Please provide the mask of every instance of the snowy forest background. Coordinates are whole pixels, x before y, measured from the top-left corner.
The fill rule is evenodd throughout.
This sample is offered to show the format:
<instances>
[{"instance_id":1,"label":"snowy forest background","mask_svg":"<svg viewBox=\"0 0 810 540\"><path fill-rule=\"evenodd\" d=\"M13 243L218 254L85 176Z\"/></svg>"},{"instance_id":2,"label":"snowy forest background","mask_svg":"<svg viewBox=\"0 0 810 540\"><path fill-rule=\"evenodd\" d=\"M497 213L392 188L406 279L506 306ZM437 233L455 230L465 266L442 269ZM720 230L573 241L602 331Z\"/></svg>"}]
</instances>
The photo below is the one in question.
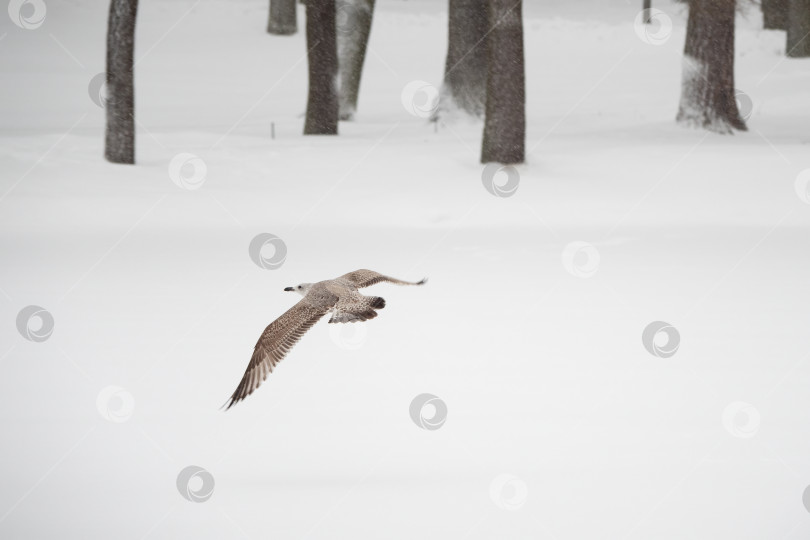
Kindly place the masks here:
<instances>
[{"instance_id":1,"label":"snowy forest background","mask_svg":"<svg viewBox=\"0 0 810 540\"><path fill-rule=\"evenodd\" d=\"M583 0L502 1L360 0L303 4L246 0L170 0L137 4L131 0L11 0L0 22L0 94L0 339L0 538L263 538L578 538L801 539L810 534L810 344L808 340L810 195L810 2ZM379 317L360 326L317 324L254 395L228 412L218 410L238 382L261 330L295 301L283 287L336 276L366 267L405 279L431 278L423 288L376 287L388 304Z\"/></svg>"}]
</instances>

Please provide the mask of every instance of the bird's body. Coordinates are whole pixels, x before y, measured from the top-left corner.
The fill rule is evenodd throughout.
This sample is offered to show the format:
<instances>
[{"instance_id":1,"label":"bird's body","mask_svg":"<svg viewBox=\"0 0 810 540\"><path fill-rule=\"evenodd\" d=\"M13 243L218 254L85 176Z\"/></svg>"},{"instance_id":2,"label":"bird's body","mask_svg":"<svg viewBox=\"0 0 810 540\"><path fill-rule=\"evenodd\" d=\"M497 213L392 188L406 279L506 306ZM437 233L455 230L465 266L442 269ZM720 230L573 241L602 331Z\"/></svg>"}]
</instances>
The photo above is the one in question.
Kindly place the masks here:
<instances>
[{"instance_id":1,"label":"bird's body","mask_svg":"<svg viewBox=\"0 0 810 540\"><path fill-rule=\"evenodd\" d=\"M358 270L331 280L302 284L295 287L287 287L284 291L294 291L304 296L301 300L269 325L262 334L255 346L253 355L242 379L237 388L226 404L227 409L254 392L289 351L311 327L327 313L332 313L328 323L343 323L365 321L377 316L376 310L386 307L384 299L376 296L365 296L359 293L358 289L382 282L388 282L401 285L423 285L427 279L416 282L408 282L389 277L370 270Z\"/></svg>"}]
</instances>

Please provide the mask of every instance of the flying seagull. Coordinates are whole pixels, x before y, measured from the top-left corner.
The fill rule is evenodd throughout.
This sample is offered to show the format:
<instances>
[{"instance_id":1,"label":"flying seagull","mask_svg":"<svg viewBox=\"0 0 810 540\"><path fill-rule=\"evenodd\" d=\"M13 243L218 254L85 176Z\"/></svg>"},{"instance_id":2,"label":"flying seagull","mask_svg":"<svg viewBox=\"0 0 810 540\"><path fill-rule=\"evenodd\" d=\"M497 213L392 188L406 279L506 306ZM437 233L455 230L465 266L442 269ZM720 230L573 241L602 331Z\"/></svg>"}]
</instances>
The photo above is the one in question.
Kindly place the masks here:
<instances>
[{"instance_id":1,"label":"flying seagull","mask_svg":"<svg viewBox=\"0 0 810 540\"><path fill-rule=\"evenodd\" d=\"M255 391L290 350L313 325L327 313L333 313L328 323L345 323L369 320L377 316L376 310L385 308L385 300L377 296L364 296L357 290L382 282L387 282L399 285L423 285L428 280L425 278L417 282L402 281L370 270L361 269L341 276L335 279L322 281L315 283L303 283L283 290L297 292L303 296L299 302L266 327L255 346L252 357L240 383L226 404L226 410Z\"/></svg>"}]
</instances>

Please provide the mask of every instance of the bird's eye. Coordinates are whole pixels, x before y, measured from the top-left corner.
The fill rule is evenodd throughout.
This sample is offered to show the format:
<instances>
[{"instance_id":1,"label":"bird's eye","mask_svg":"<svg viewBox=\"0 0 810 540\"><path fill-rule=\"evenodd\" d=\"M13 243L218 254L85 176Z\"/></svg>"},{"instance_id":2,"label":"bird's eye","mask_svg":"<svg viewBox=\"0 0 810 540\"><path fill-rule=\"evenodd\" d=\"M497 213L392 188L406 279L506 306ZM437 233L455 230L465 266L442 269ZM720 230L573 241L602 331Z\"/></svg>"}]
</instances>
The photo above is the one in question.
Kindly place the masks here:
<instances>
[{"instance_id":1,"label":"bird's eye","mask_svg":"<svg viewBox=\"0 0 810 540\"><path fill-rule=\"evenodd\" d=\"M297 288L300 290L302 287L299 285Z\"/></svg>"}]
</instances>

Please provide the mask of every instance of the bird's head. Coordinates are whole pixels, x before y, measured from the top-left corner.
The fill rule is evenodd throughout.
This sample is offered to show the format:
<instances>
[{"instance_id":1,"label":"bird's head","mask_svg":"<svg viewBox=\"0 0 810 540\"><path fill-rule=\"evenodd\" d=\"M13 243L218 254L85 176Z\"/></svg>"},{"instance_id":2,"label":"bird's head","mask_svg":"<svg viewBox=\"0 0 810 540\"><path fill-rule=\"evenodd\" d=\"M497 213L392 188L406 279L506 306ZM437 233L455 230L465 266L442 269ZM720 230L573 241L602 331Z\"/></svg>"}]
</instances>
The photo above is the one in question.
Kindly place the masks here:
<instances>
[{"instance_id":1,"label":"bird's head","mask_svg":"<svg viewBox=\"0 0 810 540\"><path fill-rule=\"evenodd\" d=\"M283 291L289 291L296 292L302 295L302 296L306 295L309 290L313 284L311 283L303 283L296 286L286 287Z\"/></svg>"}]
</instances>

